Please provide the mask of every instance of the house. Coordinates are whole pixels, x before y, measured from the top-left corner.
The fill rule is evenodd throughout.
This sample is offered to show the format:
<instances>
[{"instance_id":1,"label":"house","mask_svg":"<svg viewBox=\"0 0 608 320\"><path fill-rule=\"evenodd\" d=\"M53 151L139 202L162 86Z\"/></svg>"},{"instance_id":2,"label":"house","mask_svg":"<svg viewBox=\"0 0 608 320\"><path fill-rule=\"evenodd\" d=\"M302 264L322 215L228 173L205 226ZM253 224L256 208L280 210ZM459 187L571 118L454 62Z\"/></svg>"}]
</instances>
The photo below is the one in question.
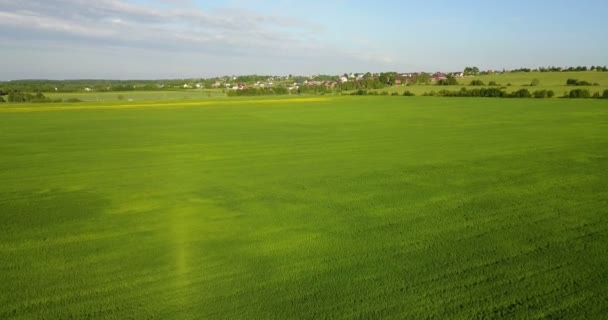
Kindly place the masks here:
<instances>
[{"instance_id":1,"label":"house","mask_svg":"<svg viewBox=\"0 0 608 320\"><path fill-rule=\"evenodd\" d=\"M348 82L348 78L344 76L341 76L340 78L340 82L344 83L347 82Z\"/></svg>"},{"instance_id":2,"label":"house","mask_svg":"<svg viewBox=\"0 0 608 320\"><path fill-rule=\"evenodd\" d=\"M436 72L438 73L433 74L431 78L432 81L436 81L445 80L447 79L447 76L444 74L440 72Z\"/></svg>"}]
</instances>

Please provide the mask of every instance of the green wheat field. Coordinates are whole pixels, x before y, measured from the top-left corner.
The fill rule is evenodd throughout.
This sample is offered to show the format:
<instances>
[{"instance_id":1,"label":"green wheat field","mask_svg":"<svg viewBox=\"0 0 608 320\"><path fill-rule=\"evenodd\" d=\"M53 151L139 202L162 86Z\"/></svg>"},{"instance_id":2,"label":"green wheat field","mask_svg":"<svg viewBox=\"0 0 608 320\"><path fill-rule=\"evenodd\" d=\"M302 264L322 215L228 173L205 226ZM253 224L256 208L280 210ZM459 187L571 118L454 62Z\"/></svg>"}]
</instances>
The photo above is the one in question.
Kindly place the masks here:
<instances>
[{"instance_id":1,"label":"green wheat field","mask_svg":"<svg viewBox=\"0 0 608 320\"><path fill-rule=\"evenodd\" d=\"M497 99L410 97L325 97L308 98L207 99L203 101L97 102L75 104L0 106L0 319L484 319L507 318L558 319L599 319L608 315L608 101L563 99Z\"/></svg>"}]
</instances>

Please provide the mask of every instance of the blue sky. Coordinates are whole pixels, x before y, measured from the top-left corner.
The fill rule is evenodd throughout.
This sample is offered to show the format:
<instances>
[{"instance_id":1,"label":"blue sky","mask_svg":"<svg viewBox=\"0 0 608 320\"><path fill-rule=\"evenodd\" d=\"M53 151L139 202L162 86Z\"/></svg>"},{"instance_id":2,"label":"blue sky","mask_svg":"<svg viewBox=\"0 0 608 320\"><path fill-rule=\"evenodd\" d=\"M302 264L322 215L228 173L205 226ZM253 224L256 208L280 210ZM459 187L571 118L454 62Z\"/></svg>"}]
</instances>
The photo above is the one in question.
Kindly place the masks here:
<instances>
[{"instance_id":1,"label":"blue sky","mask_svg":"<svg viewBox=\"0 0 608 320\"><path fill-rule=\"evenodd\" d=\"M608 65L608 20L604 16L608 9L608 1L592 0L576 1L486 1L355 1L229 0L225 1L155 0L0 0L0 80L35 78L57 79L80 78L104 78L121 79L206 77L239 74L335 74L347 72L382 71L456 71L472 65L485 69L494 69L556 65Z\"/></svg>"}]
</instances>

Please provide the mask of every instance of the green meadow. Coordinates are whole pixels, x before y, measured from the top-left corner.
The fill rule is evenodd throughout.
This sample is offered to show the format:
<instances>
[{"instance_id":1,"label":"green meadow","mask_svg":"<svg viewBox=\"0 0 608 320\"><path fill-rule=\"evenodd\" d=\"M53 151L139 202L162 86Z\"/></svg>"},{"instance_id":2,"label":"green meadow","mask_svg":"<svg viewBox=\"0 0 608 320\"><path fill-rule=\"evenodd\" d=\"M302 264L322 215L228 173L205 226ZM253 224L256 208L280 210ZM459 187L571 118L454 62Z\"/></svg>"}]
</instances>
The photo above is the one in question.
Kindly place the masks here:
<instances>
[{"instance_id":1,"label":"green meadow","mask_svg":"<svg viewBox=\"0 0 608 320\"><path fill-rule=\"evenodd\" d=\"M553 90L557 98L574 89L587 89L592 95L597 92L601 95L603 91L608 89L608 72L585 71L583 72L514 72L457 78L459 85L447 86L439 86L434 84L422 85L399 85L371 91L403 94L406 90L418 95L441 90L457 91L464 87L471 89L484 87L489 88L488 84L493 81L507 92L514 92L524 88L532 92L539 90ZM186 100L195 101L226 97L226 90L220 89L183 89L185 90L147 91L85 92L48 92L43 94L52 99L76 99L86 102L121 102L144 101L152 103L159 101L173 101L177 102ZM599 84L596 86L566 86L567 79L575 79ZM472 80L481 80L487 86L469 86ZM334 92L334 95L354 93L352 91ZM529 86L534 79L539 80L539 84L535 86Z\"/></svg>"},{"instance_id":2,"label":"green meadow","mask_svg":"<svg viewBox=\"0 0 608 320\"><path fill-rule=\"evenodd\" d=\"M608 89L608 72L584 71L579 72L512 72L475 76L469 76L462 78L457 78L459 85L451 86L425 85L399 85L383 89L373 90L378 92L387 91L389 94L395 92L401 94L407 90L417 95L421 95L427 92L445 90L456 91L465 86L467 89L480 88L484 87L489 88L488 84L492 81L496 83L498 87L504 87L505 92L513 92L522 89L527 89L531 92L538 90L553 90L557 98L574 89L587 89L592 95L597 92L601 95L603 91ZM590 83L597 83L597 86L567 86L565 82L569 79L576 79L580 81L586 81ZM469 86L472 80L481 80L487 86ZM535 78L540 82L537 86L529 86Z\"/></svg>"},{"instance_id":3,"label":"green meadow","mask_svg":"<svg viewBox=\"0 0 608 320\"><path fill-rule=\"evenodd\" d=\"M497 99L413 97L355 97L319 96L311 98L205 99L141 102L133 101L56 104L4 104L0 106L0 319L485 319L508 318L555 319L600 319L608 314L608 100L587 99Z\"/></svg>"},{"instance_id":4,"label":"green meadow","mask_svg":"<svg viewBox=\"0 0 608 320\"><path fill-rule=\"evenodd\" d=\"M141 100L153 101L164 100L192 100L222 97L226 95L221 89L186 89L188 90L166 91L131 91L99 92L65 92L54 93L56 92L45 93L46 96L53 99L78 99L87 102L125 101L134 100L134 101Z\"/></svg>"}]
</instances>

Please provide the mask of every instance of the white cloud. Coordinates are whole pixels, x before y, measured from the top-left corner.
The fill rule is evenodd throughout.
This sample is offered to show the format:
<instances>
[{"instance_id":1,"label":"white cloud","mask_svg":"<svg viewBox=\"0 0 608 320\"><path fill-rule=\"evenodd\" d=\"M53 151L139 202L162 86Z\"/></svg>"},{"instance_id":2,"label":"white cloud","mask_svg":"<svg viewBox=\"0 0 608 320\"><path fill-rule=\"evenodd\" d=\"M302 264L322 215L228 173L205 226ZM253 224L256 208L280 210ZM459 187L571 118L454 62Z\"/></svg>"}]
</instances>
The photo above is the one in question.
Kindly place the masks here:
<instances>
[{"instance_id":1,"label":"white cloud","mask_svg":"<svg viewBox=\"0 0 608 320\"><path fill-rule=\"evenodd\" d=\"M0 26L5 26L87 37L103 37L109 40L118 40L138 45L145 43L162 41L176 45L197 45L206 44L247 47L247 49L266 49L274 47L297 46L302 35L314 39L315 25L283 17L271 16L240 10L221 10L217 12L205 12L199 9L187 9L177 8L163 9L113 0L84 1L80 0L51 0L45 1L23 0L18 3L4 1L0 2L5 9L0 9Z\"/></svg>"},{"instance_id":2,"label":"white cloud","mask_svg":"<svg viewBox=\"0 0 608 320\"><path fill-rule=\"evenodd\" d=\"M65 47L87 47L89 53L109 47L132 48L134 52L164 52L154 56L163 57L165 53L188 54L191 61L197 62L194 57L198 54L207 56L206 61L212 61L216 64L210 69L218 70L224 60L226 70L235 65L226 66L238 60L240 67L246 66L240 73L259 72L265 64L281 63L285 72L310 71L307 66L314 66L322 70L346 69L347 64L354 65L362 63L388 67L393 64L394 58L367 50L359 52L353 48L343 48L331 43L324 42L319 34L325 27L298 18L260 13L246 10L224 8L206 12L192 5L183 6L182 1L166 0L166 7L158 7L117 0L24 0L18 1L0 0L0 37L4 33L7 39L13 38L15 44L44 40L45 44L55 42ZM23 34L20 41L10 34L13 30ZM78 56L73 56L74 63L78 63ZM267 69L276 71L276 65ZM146 63L154 63L147 59ZM210 56L218 57L211 60ZM301 68L294 68L296 64Z\"/></svg>"}]
</instances>

